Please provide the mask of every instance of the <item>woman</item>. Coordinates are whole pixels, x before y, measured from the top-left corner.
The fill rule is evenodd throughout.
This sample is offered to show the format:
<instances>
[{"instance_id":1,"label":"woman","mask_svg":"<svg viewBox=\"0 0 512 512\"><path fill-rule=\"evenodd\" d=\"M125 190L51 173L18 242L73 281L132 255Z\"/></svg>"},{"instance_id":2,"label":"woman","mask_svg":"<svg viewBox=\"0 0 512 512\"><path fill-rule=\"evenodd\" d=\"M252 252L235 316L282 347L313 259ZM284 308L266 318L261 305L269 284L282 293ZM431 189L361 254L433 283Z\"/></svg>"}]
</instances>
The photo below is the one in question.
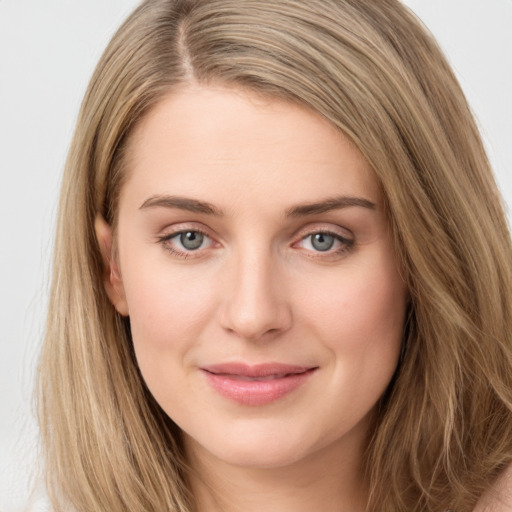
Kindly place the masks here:
<instances>
[{"instance_id":1,"label":"woman","mask_svg":"<svg viewBox=\"0 0 512 512\"><path fill-rule=\"evenodd\" d=\"M496 187L477 131L460 88L435 43L406 9L395 1L150 0L143 3L121 27L101 59L84 100L63 183L47 335L40 362L40 417L47 463L48 487L55 509L189 511L273 510L432 511L507 510L507 470L512 458L512 287L510 238Z\"/></svg>"}]
</instances>

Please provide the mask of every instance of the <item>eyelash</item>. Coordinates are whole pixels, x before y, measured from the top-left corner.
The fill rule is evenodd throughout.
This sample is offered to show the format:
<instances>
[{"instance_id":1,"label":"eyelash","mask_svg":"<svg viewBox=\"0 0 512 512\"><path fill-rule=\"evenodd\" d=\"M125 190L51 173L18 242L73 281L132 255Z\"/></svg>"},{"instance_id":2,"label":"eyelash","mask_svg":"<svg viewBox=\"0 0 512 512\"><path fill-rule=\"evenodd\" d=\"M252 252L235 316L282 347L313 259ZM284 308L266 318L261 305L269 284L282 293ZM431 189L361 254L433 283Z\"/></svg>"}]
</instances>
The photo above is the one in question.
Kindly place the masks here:
<instances>
[{"instance_id":1,"label":"eyelash","mask_svg":"<svg viewBox=\"0 0 512 512\"><path fill-rule=\"evenodd\" d=\"M338 242L341 246L336 249L329 249L325 251L315 250L309 250L311 258L317 258L328 259L330 255L332 257L341 256L353 250L355 245L355 240L347 238L333 231L319 229L311 231L305 235L297 242L294 245L301 243L314 236L315 235L320 235L329 236L334 238L334 243ZM312 245L312 241L308 242Z\"/></svg>"},{"instance_id":2,"label":"eyelash","mask_svg":"<svg viewBox=\"0 0 512 512\"><path fill-rule=\"evenodd\" d=\"M317 229L308 233L301 237L299 241L294 243L293 246L303 242L315 235L321 235L333 237L341 246L335 250L329 249L325 251L315 250L306 250L312 254L308 257L326 259L335 256L340 256L353 250L355 245L355 240L344 237L335 232L327 230ZM209 235L204 231L196 228L194 229L185 229L168 234L157 238L157 241L168 251L174 256L184 259L191 257L199 257L202 251L200 247L197 249L182 250L178 249L170 243L174 239L188 233L194 233L202 235L212 243L213 241Z\"/></svg>"},{"instance_id":3,"label":"eyelash","mask_svg":"<svg viewBox=\"0 0 512 512\"><path fill-rule=\"evenodd\" d=\"M158 237L157 241L168 251L173 255L181 258L186 259L193 255L194 253L198 253L194 257L198 256L201 249L199 248L195 250L184 250L176 249L170 242L174 239L183 235L187 233L194 233L199 234L203 236L212 242L214 241L210 238L206 232L196 228L194 229L185 229L178 231L172 233Z\"/></svg>"}]
</instances>

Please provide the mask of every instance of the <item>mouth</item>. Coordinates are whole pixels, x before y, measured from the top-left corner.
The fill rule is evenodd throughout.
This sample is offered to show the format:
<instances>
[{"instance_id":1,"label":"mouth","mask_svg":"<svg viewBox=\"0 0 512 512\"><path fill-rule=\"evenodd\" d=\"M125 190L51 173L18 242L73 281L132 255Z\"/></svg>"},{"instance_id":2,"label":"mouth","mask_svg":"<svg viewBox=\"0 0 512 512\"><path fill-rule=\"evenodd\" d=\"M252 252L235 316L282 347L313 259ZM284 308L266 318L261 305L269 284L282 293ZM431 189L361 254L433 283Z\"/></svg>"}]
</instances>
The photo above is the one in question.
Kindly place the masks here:
<instances>
[{"instance_id":1,"label":"mouth","mask_svg":"<svg viewBox=\"0 0 512 512\"><path fill-rule=\"evenodd\" d=\"M299 375L294 373L282 374L274 374L266 376L256 377L252 377L243 375L231 374L219 374L213 374L218 375L235 380L243 381L256 382L254 381L260 382L269 381L284 378L295 375Z\"/></svg>"},{"instance_id":2,"label":"mouth","mask_svg":"<svg viewBox=\"0 0 512 512\"><path fill-rule=\"evenodd\" d=\"M272 403L295 391L308 381L310 377L319 367L307 367L275 363L255 365L249 365L237 363L227 363L223 364L208 366L200 368L212 388L223 397L242 405L249 406L260 406Z\"/></svg>"}]
</instances>

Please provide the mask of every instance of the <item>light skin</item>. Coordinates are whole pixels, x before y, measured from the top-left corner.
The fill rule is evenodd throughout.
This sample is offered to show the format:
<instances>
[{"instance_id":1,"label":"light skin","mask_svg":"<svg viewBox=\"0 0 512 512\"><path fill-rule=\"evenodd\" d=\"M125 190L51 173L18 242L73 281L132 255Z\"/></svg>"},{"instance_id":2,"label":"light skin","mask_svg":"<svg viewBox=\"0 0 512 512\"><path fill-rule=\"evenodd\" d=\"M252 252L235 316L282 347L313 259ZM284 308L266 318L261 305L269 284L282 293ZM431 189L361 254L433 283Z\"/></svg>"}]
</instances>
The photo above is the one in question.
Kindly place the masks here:
<instances>
[{"instance_id":1,"label":"light skin","mask_svg":"<svg viewBox=\"0 0 512 512\"><path fill-rule=\"evenodd\" d=\"M105 287L118 312L130 317L135 354L147 386L163 409L182 428L187 456L195 472L190 481L201 511L362 511L367 493L361 474L361 461L373 413L396 368L400 351L407 295L396 261L380 187L371 169L357 148L327 121L303 107L281 101L262 98L242 90L213 87L188 86L167 96L137 125L129 143L127 161L128 175L120 196L115 259L112 255L112 231L99 215L95 226L107 265ZM299 386L263 405L226 397L211 385L206 366L240 362L249 366L276 363L308 368L308 376Z\"/></svg>"}]
</instances>

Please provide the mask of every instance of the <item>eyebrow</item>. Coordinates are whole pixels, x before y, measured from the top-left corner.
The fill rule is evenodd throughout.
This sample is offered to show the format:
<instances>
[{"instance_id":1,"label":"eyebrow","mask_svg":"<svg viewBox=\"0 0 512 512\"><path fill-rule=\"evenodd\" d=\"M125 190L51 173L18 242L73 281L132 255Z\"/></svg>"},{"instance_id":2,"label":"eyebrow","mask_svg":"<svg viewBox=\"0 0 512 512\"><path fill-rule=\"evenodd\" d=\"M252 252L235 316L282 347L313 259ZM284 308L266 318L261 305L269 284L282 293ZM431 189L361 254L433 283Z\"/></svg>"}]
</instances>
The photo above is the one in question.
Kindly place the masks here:
<instances>
[{"instance_id":1,"label":"eyebrow","mask_svg":"<svg viewBox=\"0 0 512 512\"><path fill-rule=\"evenodd\" d=\"M301 204L290 208L285 211L284 216L293 218L305 216L310 216L323 213L334 210L352 207L360 207L372 210L376 210L376 204L366 199L352 196L341 196L326 199L316 202ZM180 196L160 195L156 195L149 198L141 205L139 209L145 209L159 207L172 208L219 217L223 216L224 212L212 204L207 202Z\"/></svg>"},{"instance_id":2,"label":"eyebrow","mask_svg":"<svg viewBox=\"0 0 512 512\"><path fill-rule=\"evenodd\" d=\"M158 196L153 196L148 199L141 205L139 209L153 208L157 207L174 208L192 212L215 216L222 216L223 214L222 210L207 202L179 196L157 195Z\"/></svg>"},{"instance_id":3,"label":"eyebrow","mask_svg":"<svg viewBox=\"0 0 512 512\"><path fill-rule=\"evenodd\" d=\"M363 198L351 196L340 196L338 197L328 198L318 202L308 203L289 208L285 213L285 217L297 217L314 215L324 213L329 211L351 207L360 207L375 211L377 205L369 200Z\"/></svg>"}]
</instances>

